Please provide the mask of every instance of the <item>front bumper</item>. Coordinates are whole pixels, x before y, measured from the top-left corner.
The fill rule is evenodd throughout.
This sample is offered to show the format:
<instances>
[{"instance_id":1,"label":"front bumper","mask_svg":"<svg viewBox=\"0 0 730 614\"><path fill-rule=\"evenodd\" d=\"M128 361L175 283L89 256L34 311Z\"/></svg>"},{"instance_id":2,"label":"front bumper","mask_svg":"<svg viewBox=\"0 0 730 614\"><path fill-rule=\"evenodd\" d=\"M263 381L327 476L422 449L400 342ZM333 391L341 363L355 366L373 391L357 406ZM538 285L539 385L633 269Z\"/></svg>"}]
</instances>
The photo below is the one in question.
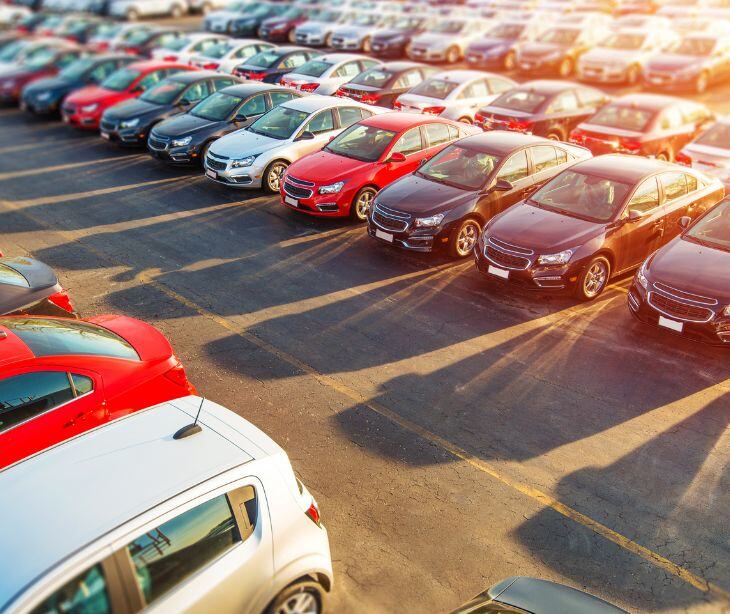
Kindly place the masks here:
<instances>
[{"instance_id":1,"label":"front bumper","mask_svg":"<svg viewBox=\"0 0 730 614\"><path fill-rule=\"evenodd\" d=\"M408 220L395 214L395 218L388 212L384 217L382 209L369 211L367 222L369 236L383 243L408 251L427 253L435 251L447 245L454 225L457 221L450 221L434 227L412 228L410 216Z\"/></svg>"},{"instance_id":2,"label":"front bumper","mask_svg":"<svg viewBox=\"0 0 730 614\"><path fill-rule=\"evenodd\" d=\"M500 69L504 68L505 59L509 51L507 49L496 54L472 53L468 53L466 57L466 62L471 68L480 69Z\"/></svg>"},{"instance_id":3,"label":"front bumper","mask_svg":"<svg viewBox=\"0 0 730 614\"><path fill-rule=\"evenodd\" d=\"M415 61L432 62L440 62L445 61L447 51L445 48L439 49L412 47L408 54L409 58Z\"/></svg>"},{"instance_id":4,"label":"front bumper","mask_svg":"<svg viewBox=\"0 0 730 614\"><path fill-rule=\"evenodd\" d=\"M557 73L560 64L564 58L563 56L549 59L535 58L517 58L517 68L519 72L530 74L538 73L543 74L548 73L553 74Z\"/></svg>"},{"instance_id":5,"label":"front bumper","mask_svg":"<svg viewBox=\"0 0 730 614\"><path fill-rule=\"evenodd\" d=\"M341 37L333 36L331 43L332 48L340 50L349 50L356 51L362 49L363 39L346 39Z\"/></svg>"},{"instance_id":6,"label":"front bumper","mask_svg":"<svg viewBox=\"0 0 730 614\"><path fill-rule=\"evenodd\" d=\"M295 37L296 39L296 44L300 45L313 46L319 46L324 45L325 38L325 34L311 33L301 33L297 32Z\"/></svg>"},{"instance_id":7,"label":"front bumper","mask_svg":"<svg viewBox=\"0 0 730 614\"><path fill-rule=\"evenodd\" d=\"M100 110L90 113L84 113L76 108L66 107L62 107L61 114L62 121L76 128L87 130L98 130L100 123L101 115L102 111Z\"/></svg>"},{"instance_id":8,"label":"front bumper","mask_svg":"<svg viewBox=\"0 0 730 614\"><path fill-rule=\"evenodd\" d=\"M23 96L20 100L20 109L29 112L40 115L47 115L55 113L59 111L59 99L55 98L51 98L43 100L38 100L37 98L30 96Z\"/></svg>"},{"instance_id":9,"label":"front bumper","mask_svg":"<svg viewBox=\"0 0 730 614\"><path fill-rule=\"evenodd\" d=\"M587 82L602 83L622 83L626 81L627 77L627 66L616 67L616 66L605 65L583 66L579 65L577 69L577 76L579 80Z\"/></svg>"},{"instance_id":10,"label":"front bumper","mask_svg":"<svg viewBox=\"0 0 730 614\"><path fill-rule=\"evenodd\" d=\"M13 86L15 87L4 89L0 89L0 104L13 104L18 102L20 98L20 94L21 86Z\"/></svg>"},{"instance_id":11,"label":"front bumper","mask_svg":"<svg viewBox=\"0 0 730 614\"><path fill-rule=\"evenodd\" d=\"M147 126L136 126L133 128L121 128L119 122L113 122L102 119L99 126L100 135L103 139L123 145L134 146L143 146L146 142L147 130Z\"/></svg>"},{"instance_id":12,"label":"front bumper","mask_svg":"<svg viewBox=\"0 0 730 614\"><path fill-rule=\"evenodd\" d=\"M289 34L292 28L288 28L276 29L269 29L263 28L259 30L259 37L264 40L271 42L284 42L288 41Z\"/></svg>"},{"instance_id":13,"label":"front bumper","mask_svg":"<svg viewBox=\"0 0 730 614\"><path fill-rule=\"evenodd\" d=\"M304 182L300 180L293 182L284 178L280 192L282 205L294 210L316 217L330 217L334 218L347 217L350 212L350 206L356 193L355 188L348 188L346 184L340 192L331 194L318 194L318 187L310 182Z\"/></svg>"},{"instance_id":14,"label":"front bumper","mask_svg":"<svg viewBox=\"0 0 730 614\"><path fill-rule=\"evenodd\" d=\"M371 54L377 57L403 57L405 49L407 43L405 41L397 43L385 42L381 42L374 39L371 43Z\"/></svg>"},{"instance_id":15,"label":"front bumper","mask_svg":"<svg viewBox=\"0 0 730 614\"><path fill-rule=\"evenodd\" d=\"M170 139L165 139L154 134L150 134L147 143L148 150L151 156L159 160L172 164L190 164L199 160L199 147L195 144L190 144L186 146L172 147Z\"/></svg>"},{"instance_id":16,"label":"front bumper","mask_svg":"<svg viewBox=\"0 0 730 614\"><path fill-rule=\"evenodd\" d=\"M646 72L643 77L643 83L646 88L664 91L685 91L693 88L700 74L676 72L678 73L666 73Z\"/></svg>"},{"instance_id":17,"label":"front bumper","mask_svg":"<svg viewBox=\"0 0 730 614\"><path fill-rule=\"evenodd\" d=\"M230 187L240 189L260 189L262 186L262 178L267 162L261 161L257 158L252 165L246 167L236 168L231 168L229 159L218 157L209 153L204 163L205 174L208 179L217 183Z\"/></svg>"}]
</instances>

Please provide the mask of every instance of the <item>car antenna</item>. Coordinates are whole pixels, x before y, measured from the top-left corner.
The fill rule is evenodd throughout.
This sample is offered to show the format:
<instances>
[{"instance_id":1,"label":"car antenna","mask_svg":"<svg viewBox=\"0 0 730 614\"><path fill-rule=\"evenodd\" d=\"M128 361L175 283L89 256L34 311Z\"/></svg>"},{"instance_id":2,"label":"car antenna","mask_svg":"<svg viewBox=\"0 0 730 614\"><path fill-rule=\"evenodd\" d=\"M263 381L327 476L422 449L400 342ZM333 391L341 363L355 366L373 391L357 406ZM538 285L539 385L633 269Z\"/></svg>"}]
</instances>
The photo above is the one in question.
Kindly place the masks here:
<instances>
[{"instance_id":1,"label":"car antenna","mask_svg":"<svg viewBox=\"0 0 730 614\"><path fill-rule=\"evenodd\" d=\"M182 427L173 435L173 439L176 440L182 439L193 435L197 433L202 431L201 427L197 424L200 413L202 409L203 404L205 400L205 397L201 397L200 405L193 423L186 425Z\"/></svg>"}]
</instances>

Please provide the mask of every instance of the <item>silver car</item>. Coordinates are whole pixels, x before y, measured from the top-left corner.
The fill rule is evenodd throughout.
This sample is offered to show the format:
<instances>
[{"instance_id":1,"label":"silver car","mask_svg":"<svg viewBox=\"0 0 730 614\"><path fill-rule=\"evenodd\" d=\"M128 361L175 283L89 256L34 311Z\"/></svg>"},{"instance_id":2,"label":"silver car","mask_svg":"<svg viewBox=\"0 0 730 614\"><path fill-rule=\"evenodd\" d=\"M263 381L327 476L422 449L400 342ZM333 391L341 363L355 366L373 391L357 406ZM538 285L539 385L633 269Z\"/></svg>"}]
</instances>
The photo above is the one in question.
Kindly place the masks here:
<instances>
[{"instance_id":1,"label":"silver car","mask_svg":"<svg viewBox=\"0 0 730 614\"><path fill-rule=\"evenodd\" d=\"M298 68L282 77L280 83L285 86L291 87L304 92L316 93L322 95L333 95L342 84L346 83L365 70L381 64L379 60L361 55L342 53L334 53L316 57L310 60Z\"/></svg>"},{"instance_id":2,"label":"silver car","mask_svg":"<svg viewBox=\"0 0 730 614\"><path fill-rule=\"evenodd\" d=\"M488 20L461 18L451 18L436 22L431 29L413 38L407 55L414 61L455 63L463 59L466 49L470 43L482 35L494 24Z\"/></svg>"},{"instance_id":3,"label":"silver car","mask_svg":"<svg viewBox=\"0 0 730 614\"><path fill-rule=\"evenodd\" d=\"M115 17L133 21L143 17L149 17L168 16L174 18L179 18L188 12L188 7L187 0L112 0L108 10L109 15Z\"/></svg>"},{"instance_id":4,"label":"silver car","mask_svg":"<svg viewBox=\"0 0 730 614\"><path fill-rule=\"evenodd\" d=\"M730 187L730 118L724 118L717 121L690 143L686 145L676 156L677 162L688 165L709 175L718 178L726 185L726 194Z\"/></svg>"},{"instance_id":5,"label":"silver car","mask_svg":"<svg viewBox=\"0 0 730 614\"><path fill-rule=\"evenodd\" d=\"M294 34L297 44L311 46L322 46L331 47L333 31L340 25L347 23L353 18L353 13L343 13L342 11L330 10L325 10L315 14L313 18L297 26Z\"/></svg>"},{"instance_id":6,"label":"silver car","mask_svg":"<svg viewBox=\"0 0 730 614\"><path fill-rule=\"evenodd\" d=\"M408 92L400 96L395 103L395 108L407 112L416 112L429 114L467 123L473 123L475 114L481 107L489 104L503 92L513 88L518 84L511 79L495 74L469 70L453 70L439 73L425 80Z\"/></svg>"},{"instance_id":7,"label":"silver car","mask_svg":"<svg viewBox=\"0 0 730 614\"><path fill-rule=\"evenodd\" d=\"M264 188L267 192L278 193L281 179L290 164L305 155L320 149L344 129L357 122L385 110L353 101L349 99L315 95L304 97L287 102L269 111L248 127L225 136L214 142L210 148L204 162L206 176L214 181L236 188Z\"/></svg>"},{"instance_id":8,"label":"silver car","mask_svg":"<svg viewBox=\"0 0 730 614\"><path fill-rule=\"evenodd\" d=\"M331 40L331 46L336 49L340 50L357 51L361 50L367 53L371 52L371 43L372 35L377 31L390 25L394 20L394 15L389 15L383 16L377 13L362 13L354 18L350 23L339 26L333 30Z\"/></svg>"}]
</instances>

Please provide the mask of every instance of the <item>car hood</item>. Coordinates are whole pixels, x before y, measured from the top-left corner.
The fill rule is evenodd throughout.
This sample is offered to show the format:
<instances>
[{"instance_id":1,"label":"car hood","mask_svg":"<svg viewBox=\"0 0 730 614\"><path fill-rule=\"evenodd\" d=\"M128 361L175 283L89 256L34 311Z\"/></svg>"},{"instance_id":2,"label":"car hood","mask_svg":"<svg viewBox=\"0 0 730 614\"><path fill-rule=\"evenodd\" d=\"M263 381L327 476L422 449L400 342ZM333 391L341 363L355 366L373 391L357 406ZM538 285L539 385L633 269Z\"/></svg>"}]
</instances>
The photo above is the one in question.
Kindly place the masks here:
<instances>
[{"instance_id":1,"label":"car hood","mask_svg":"<svg viewBox=\"0 0 730 614\"><path fill-rule=\"evenodd\" d=\"M223 137L214 142L210 149L211 153L230 158L234 158L252 155L257 155L289 143L289 141L276 139L262 135L256 134L247 130L242 130Z\"/></svg>"},{"instance_id":2,"label":"car hood","mask_svg":"<svg viewBox=\"0 0 730 614\"><path fill-rule=\"evenodd\" d=\"M408 36L414 32L413 30L405 30L390 28L392 29L382 29L376 32L373 36L373 40L385 41L396 38Z\"/></svg>"},{"instance_id":3,"label":"car hood","mask_svg":"<svg viewBox=\"0 0 730 614\"><path fill-rule=\"evenodd\" d=\"M579 246L602 233L605 228L604 224L583 220L536 207L522 202L510 208L495 218L489 226L488 235L515 245L533 249L539 253L554 253Z\"/></svg>"},{"instance_id":4,"label":"car hood","mask_svg":"<svg viewBox=\"0 0 730 614\"><path fill-rule=\"evenodd\" d=\"M556 52L561 52L566 48L560 45L552 43L531 42L529 43L525 43L519 47L519 52L521 57L543 57Z\"/></svg>"},{"instance_id":5,"label":"car hood","mask_svg":"<svg viewBox=\"0 0 730 614\"><path fill-rule=\"evenodd\" d=\"M296 19L284 18L276 16L268 18L262 21L262 27L269 28L274 28L278 26L287 25L293 23L297 21Z\"/></svg>"},{"instance_id":6,"label":"car hood","mask_svg":"<svg viewBox=\"0 0 730 614\"><path fill-rule=\"evenodd\" d=\"M72 89L75 87L80 87L83 83L70 81L64 78L56 76L39 79L28 85L25 91L28 94L35 95L47 91L64 91Z\"/></svg>"},{"instance_id":7,"label":"car hood","mask_svg":"<svg viewBox=\"0 0 730 614\"><path fill-rule=\"evenodd\" d=\"M448 211L475 198L475 192L464 190L434 182L414 174L410 174L403 177L383 189L378 195L376 201L387 207L412 214L416 216L427 216Z\"/></svg>"},{"instance_id":8,"label":"car hood","mask_svg":"<svg viewBox=\"0 0 730 614\"><path fill-rule=\"evenodd\" d=\"M679 70L683 70L695 65L700 67L703 63L703 60L694 56L675 54L661 54L648 61L647 69L652 70L665 71L669 72Z\"/></svg>"},{"instance_id":9,"label":"car hood","mask_svg":"<svg viewBox=\"0 0 730 614\"><path fill-rule=\"evenodd\" d=\"M154 127L154 132L161 136L178 138L193 134L203 130L214 130L224 125L227 122L215 122L185 113L165 120Z\"/></svg>"},{"instance_id":10,"label":"car hood","mask_svg":"<svg viewBox=\"0 0 730 614\"><path fill-rule=\"evenodd\" d=\"M160 105L136 99L129 99L111 107L106 113L107 118L119 119L123 120L150 114L157 114L165 111L169 109L171 105Z\"/></svg>"},{"instance_id":11,"label":"car hood","mask_svg":"<svg viewBox=\"0 0 730 614\"><path fill-rule=\"evenodd\" d=\"M80 89L73 93L67 98L67 102L77 105L85 105L93 103L103 103L110 100L123 97L126 93L111 90L98 86L88 86Z\"/></svg>"},{"instance_id":12,"label":"car hood","mask_svg":"<svg viewBox=\"0 0 730 614\"><path fill-rule=\"evenodd\" d=\"M423 33L413 38L412 44L422 47L431 46L438 47L443 46L447 46L454 40L454 36L449 34L435 33Z\"/></svg>"},{"instance_id":13,"label":"car hood","mask_svg":"<svg viewBox=\"0 0 730 614\"><path fill-rule=\"evenodd\" d=\"M304 157L291 165L289 171L293 177L313 182L318 185L335 183L340 180L344 180L353 175L361 173L370 169L374 170L376 163L360 161L331 153L327 151L318 151Z\"/></svg>"},{"instance_id":14,"label":"car hood","mask_svg":"<svg viewBox=\"0 0 730 614\"><path fill-rule=\"evenodd\" d=\"M1 72L0 73L0 80L6 80L17 79L21 80L30 77L33 73L33 72L19 67L18 68L14 68Z\"/></svg>"},{"instance_id":15,"label":"car hood","mask_svg":"<svg viewBox=\"0 0 730 614\"><path fill-rule=\"evenodd\" d=\"M648 262L648 274L651 282L660 282L680 290L718 299L723 306L730 304L730 252L704 246L679 236L654 254Z\"/></svg>"},{"instance_id":16,"label":"car hood","mask_svg":"<svg viewBox=\"0 0 730 614\"><path fill-rule=\"evenodd\" d=\"M626 50L621 50L602 48L596 48L589 51L580 57L582 61L612 63L627 63L637 56L634 51Z\"/></svg>"}]
</instances>

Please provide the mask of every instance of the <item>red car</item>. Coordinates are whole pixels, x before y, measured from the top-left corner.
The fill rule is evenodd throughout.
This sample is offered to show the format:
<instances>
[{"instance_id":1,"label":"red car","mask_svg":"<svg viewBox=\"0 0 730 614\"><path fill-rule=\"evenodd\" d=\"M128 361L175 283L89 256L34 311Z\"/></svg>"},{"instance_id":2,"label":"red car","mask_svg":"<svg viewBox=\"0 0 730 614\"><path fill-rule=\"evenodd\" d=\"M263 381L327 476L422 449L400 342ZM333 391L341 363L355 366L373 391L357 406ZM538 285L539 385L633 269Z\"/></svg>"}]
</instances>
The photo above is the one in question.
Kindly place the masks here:
<instances>
[{"instance_id":1,"label":"red car","mask_svg":"<svg viewBox=\"0 0 730 614\"><path fill-rule=\"evenodd\" d=\"M143 92L171 74L185 70L196 70L189 65L153 60L145 60L130 64L114 72L99 85L89 85L74 92L65 99L62 109L62 120L76 128L98 130L101 116L106 109L127 99L139 97Z\"/></svg>"},{"instance_id":2,"label":"red car","mask_svg":"<svg viewBox=\"0 0 730 614\"><path fill-rule=\"evenodd\" d=\"M65 46L49 46L38 51L28 58L17 68L3 72L0 78L0 103L14 103L18 102L23 87L29 83L38 79L55 76L62 69L80 57L82 51L78 48Z\"/></svg>"},{"instance_id":3,"label":"red car","mask_svg":"<svg viewBox=\"0 0 730 614\"><path fill-rule=\"evenodd\" d=\"M182 365L175 356L169 343L162 334L150 325L129 317L108 315L84 320L26 316L0 317L0 469L78 434L130 413L165 401L195 393Z\"/></svg>"},{"instance_id":4,"label":"red car","mask_svg":"<svg viewBox=\"0 0 730 614\"><path fill-rule=\"evenodd\" d=\"M400 113L388 113L373 116L351 126L336 137L320 151L308 155L289 165L280 189L283 205L314 216L327 217L350 217L357 221L365 221L370 204L378 191L395 180L417 169L423 160L429 158L458 138L479 132L477 128L445 119L420 114Z\"/></svg>"}]
</instances>

